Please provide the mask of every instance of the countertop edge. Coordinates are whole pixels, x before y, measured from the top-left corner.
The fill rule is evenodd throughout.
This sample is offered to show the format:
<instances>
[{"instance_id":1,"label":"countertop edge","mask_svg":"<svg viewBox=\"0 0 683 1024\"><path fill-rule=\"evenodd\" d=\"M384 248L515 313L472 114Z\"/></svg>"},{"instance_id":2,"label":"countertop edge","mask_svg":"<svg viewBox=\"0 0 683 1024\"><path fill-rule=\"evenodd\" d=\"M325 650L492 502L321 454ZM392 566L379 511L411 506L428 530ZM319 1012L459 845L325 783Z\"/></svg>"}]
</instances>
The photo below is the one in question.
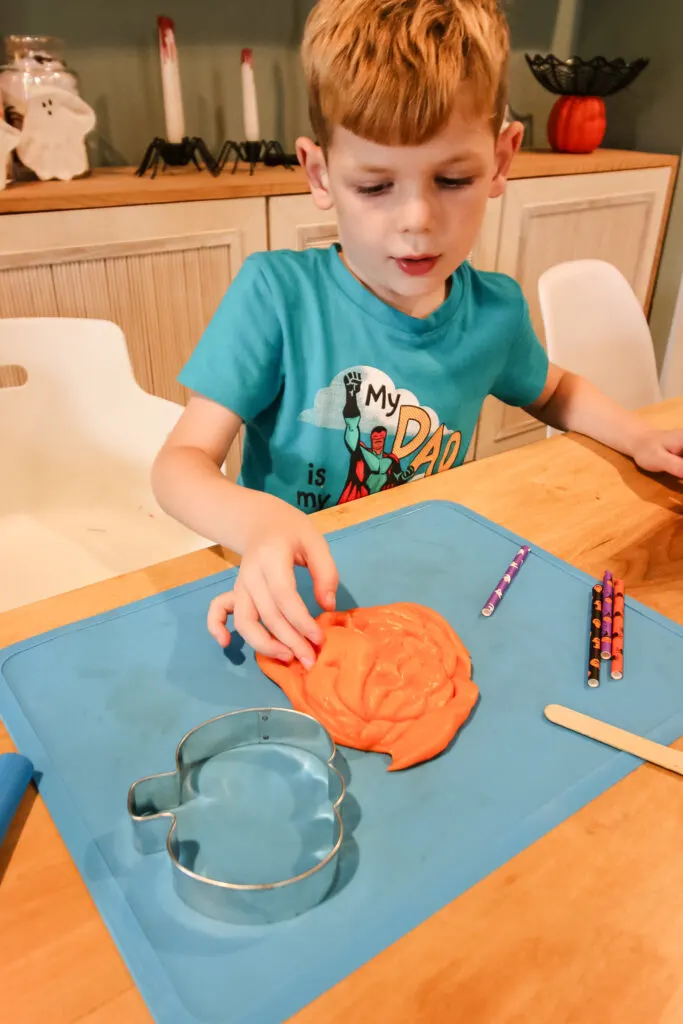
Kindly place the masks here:
<instances>
[{"instance_id":1,"label":"countertop edge","mask_svg":"<svg viewBox=\"0 0 683 1024\"><path fill-rule=\"evenodd\" d=\"M124 168L97 169L88 177L66 182L61 181L17 183L0 192L0 214L50 212L69 210L83 210L197 201L271 197L306 194L310 190L302 169L260 168L251 176L247 170L227 171L214 178L207 171L185 170L160 173L156 179L136 177L134 167ZM659 168L678 168L679 156L616 150L598 150L588 155L559 154L549 151L522 151L514 159L509 176L509 180Z\"/></svg>"}]
</instances>

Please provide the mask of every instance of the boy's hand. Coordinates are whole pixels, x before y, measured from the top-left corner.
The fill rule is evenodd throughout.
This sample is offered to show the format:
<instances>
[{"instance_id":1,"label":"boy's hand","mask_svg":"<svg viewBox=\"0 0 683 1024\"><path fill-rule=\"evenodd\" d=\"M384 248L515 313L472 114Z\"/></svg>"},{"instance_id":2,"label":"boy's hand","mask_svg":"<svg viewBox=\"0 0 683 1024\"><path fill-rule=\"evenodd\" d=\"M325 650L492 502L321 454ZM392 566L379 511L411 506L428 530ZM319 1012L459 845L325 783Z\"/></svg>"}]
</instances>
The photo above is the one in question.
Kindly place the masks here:
<instances>
[{"instance_id":1,"label":"boy's hand","mask_svg":"<svg viewBox=\"0 0 683 1024\"><path fill-rule=\"evenodd\" d=\"M641 469L651 472L666 472L679 479L683 479L683 429L665 431L647 428L638 415L625 409L604 394L592 383L579 375L567 371L551 363L543 393L527 410L542 421L557 429L581 433L631 457Z\"/></svg>"},{"instance_id":2,"label":"boy's hand","mask_svg":"<svg viewBox=\"0 0 683 1024\"><path fill-rule=\"evenodd\" d=\"M294 565L307 566L312 577L316 599L324 610L333 610L335 606L338 574L327 543L304 513L283 504L282 511L278 510L277 522L257 531L245 551L234 589L215 598L210 605L207 623L210 634L224 647L230 643L230 633L226 626L226 619L231 613L234 617L234 628L255 651L286 662L296 658L308 669L314 664L317 653L315 648L322 643L324 634L307 609L296 589Z\"/></svg>"},{"instance_id":3,"label":"boy's hand","mask_svg":"<svg viewBox=\"0 0 683 1024\"><path fill-rule=\"evenodd\" d=\"M683 458L681 454L683 450L683 429L665 431L652 429L644 431L636 440L633 446L633 458L637 465L644 470L651 472L666 472L678 478L683 480Z\"/></svg>"}]
</instances>

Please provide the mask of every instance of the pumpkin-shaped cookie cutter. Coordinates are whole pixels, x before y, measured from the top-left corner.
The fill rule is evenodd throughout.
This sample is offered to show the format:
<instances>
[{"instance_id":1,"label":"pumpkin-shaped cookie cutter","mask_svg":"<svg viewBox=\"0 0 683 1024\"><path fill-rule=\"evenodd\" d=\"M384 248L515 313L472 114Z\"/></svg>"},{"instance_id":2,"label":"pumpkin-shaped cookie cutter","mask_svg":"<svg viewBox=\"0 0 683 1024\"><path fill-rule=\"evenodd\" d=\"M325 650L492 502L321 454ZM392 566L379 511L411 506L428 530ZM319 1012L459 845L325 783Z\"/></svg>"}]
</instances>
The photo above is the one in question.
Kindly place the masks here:
<instances>
[{"instance_id":1,"label":"pumpkin-shaped cookie cutter","mask_svg":"<svg viewBox=\"0 0 683 1024\"><path fill-rule=\"evenodd\" d=\"M344 834L341 807L345 794L345 782L334 762L337 753L335 743L325 728L311 716L293 710L269 707L234 711L212 718L189 731L177 744L175 770L144 777L133 783L128 792L128 811L133 825L135 847L142 853L169 852L174 887L179 897L195 911L231 923L271 923L301 914L321 902L335 880ZM287 766L289 757L294 767L286 769L288 787L295 789L293 800L299 818L305 820L313 789L319 794L309 806L312 821L324 825L324 840L314 827L312 836L302 833L299 861L310 866L285 878L269 878L254 883L221 879L220 841L216 855L215 831L210 822L218 808L207 805L204 833L207 848L214 844L213 864L203 863L200 871L187 849L195 851L202 845L181 834L177 819L197 796L197 781L199 772L224 772L218 782L228 790L231 784L230 759L236 751L241 759L247 758L246 770L272 772L273 756ZM326 784L325 813L320 815L322 793ZM244 772L245 764L238 764L238 770ZM254 862L258 861L258 850L254 851Z\"/></svg>"}]
</instances>

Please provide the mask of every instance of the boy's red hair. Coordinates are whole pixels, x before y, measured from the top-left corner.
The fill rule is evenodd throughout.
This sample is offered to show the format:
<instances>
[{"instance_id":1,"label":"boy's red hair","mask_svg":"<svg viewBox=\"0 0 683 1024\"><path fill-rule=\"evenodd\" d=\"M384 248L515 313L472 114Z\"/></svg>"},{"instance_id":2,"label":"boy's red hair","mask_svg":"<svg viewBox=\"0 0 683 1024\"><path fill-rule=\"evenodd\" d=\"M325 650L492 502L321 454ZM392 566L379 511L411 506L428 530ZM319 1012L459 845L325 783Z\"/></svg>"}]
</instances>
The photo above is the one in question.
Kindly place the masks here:
<instances>
[{"instance_id":1,"label":"boy's red hair","mask_svg":"<svg viewBox=\"0 0 683 1024\"><path fill-rule=\"evenodd\" d=\"M301 50L309 95L309 110L315 137L325 150L330 146L334 125L340 125L358 135L381 144L414 145L426 141L444 127L456 105L475 116L488 116L496 134L505 115L509 30L497 0L318 0L307 21Z\"/></svg>"}]
</instances>

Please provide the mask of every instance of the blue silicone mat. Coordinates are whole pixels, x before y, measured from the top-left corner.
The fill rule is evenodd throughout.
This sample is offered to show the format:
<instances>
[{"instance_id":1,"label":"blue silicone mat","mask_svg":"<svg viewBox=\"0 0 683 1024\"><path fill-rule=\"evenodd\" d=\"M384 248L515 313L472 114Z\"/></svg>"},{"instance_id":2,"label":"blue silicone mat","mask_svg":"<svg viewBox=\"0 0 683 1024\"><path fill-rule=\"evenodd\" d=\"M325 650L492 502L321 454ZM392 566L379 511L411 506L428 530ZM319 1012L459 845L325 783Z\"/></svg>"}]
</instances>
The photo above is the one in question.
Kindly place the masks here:
<instances>
[{"instance_id":1,"label":"blue silicone mat","mask_svg":"<svg viewBox=\"0 0 683 1024\"><path fill-rule=\"evenodd\" d=\"M482 700L444 756L405 772L388 775L385 756L344 751L350 777L346 842L338 882L327 901L298 919L270 926L229 926L203 918L178 901L165 854L137 855L125 809L128 785L140 776L173 768L175 745L188 729L225 710L258 705L288 705L280 690L260 673L249 650L237 643L228 658L205 632L208 600L232 583L233 570L25 642L2 652L0 713L21 750L33 760L44 799L155 1019L163 1024L275 1024L282 1021L631 771L639 761L545 722L543 706L560 702L667 743L683 733L682 696L683 630L631 600L626 605L625 678L590 691L584 686L591 579L536 548L493 617L485 620L478 612L522 540L458 506L431 502L339 532L330 538L342 581L339 605L348 607L410 599L432 607L450 620L470 650ZM310 586L304 573L299 578L304 598L311 604Z\"/></svg>"}]
</instances>

